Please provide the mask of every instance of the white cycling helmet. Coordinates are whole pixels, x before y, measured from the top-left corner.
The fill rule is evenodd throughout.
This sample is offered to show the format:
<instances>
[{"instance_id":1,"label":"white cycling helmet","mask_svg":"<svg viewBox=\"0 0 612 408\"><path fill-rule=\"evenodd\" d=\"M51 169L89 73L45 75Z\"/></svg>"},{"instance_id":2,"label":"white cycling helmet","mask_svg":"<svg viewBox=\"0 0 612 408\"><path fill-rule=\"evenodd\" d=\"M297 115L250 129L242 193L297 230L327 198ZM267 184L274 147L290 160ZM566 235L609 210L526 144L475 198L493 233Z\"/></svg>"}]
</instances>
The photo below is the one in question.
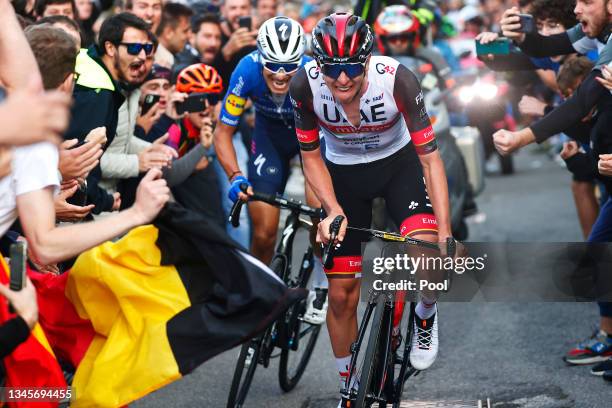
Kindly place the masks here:
<instances>
[{"instance_id":1,"label":"white cycling helmet","mask_svg":"<svg viewBox=\"0 0 612 408\"><path fill-rule=\"evenodd\" d=\"M257 47L261 57L265 61L284 64L287 63L299 63L303 56L306 44L305 40L304 31L301 25L294 20L284 16L278 16L265 21L258 31L257 42Z\"/></svg>"}]
</instances>

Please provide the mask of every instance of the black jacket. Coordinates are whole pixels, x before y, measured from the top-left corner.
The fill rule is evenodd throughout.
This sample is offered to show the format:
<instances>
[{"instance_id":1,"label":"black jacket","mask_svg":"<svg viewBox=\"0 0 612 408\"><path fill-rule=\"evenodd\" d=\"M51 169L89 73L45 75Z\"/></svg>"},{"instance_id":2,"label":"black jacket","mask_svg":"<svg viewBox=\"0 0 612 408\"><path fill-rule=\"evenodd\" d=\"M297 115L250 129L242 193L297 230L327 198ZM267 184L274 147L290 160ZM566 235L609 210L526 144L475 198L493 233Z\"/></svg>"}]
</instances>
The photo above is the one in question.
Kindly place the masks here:
<instances>
[{"instance_id":1,"label":"black jacket","mask_svg":"<svg viewBox=\"0 0 612 408\"><path fill-rule=\"evenodd\" d=\"M73 94L74 100L71 113L71 120L65 138L83 140L92 129L102 126L106 127L107 147L111 144L116 132L118 120L118 111L125 99L119 84L115 81L102 61L98 50L94 45L87 50L82 50L77 59L76 71L79 75ZM113 196L98 186L101 176L101 170L99 165L91 171L87 179L87 204L96 204L92 212L95 214L112 209L113 201Z\"/></svg>"}]
</instances>

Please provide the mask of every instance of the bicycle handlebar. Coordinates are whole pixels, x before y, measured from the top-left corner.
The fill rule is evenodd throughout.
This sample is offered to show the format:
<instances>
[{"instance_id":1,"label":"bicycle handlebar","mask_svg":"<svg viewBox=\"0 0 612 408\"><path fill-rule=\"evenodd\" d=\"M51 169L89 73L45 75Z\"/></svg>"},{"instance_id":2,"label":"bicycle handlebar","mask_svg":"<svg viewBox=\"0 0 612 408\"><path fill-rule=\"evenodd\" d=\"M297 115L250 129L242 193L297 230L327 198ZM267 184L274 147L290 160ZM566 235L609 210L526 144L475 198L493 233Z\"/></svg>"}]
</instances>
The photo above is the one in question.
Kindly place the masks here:
<instances>
[{"instance_id":1,"label":"bicycle handlebar","mask_svg":"<svg viewBox=\"0 0 612 408\"><path fill-rule=\"evenodd\" d=\"M299 201L276 194L270 194L258 192L253 192L253 195L249 196L249 200L264 202L280 208L285 208L311 217L322 218L322 209L308 206ZM233 205L231 210L229 220L234 227L239 227L239 220L242 207L246 201L238 199ZM242 183L240 189L245 195L248 188L248 184Z\"/></svg>"}]
</instances>

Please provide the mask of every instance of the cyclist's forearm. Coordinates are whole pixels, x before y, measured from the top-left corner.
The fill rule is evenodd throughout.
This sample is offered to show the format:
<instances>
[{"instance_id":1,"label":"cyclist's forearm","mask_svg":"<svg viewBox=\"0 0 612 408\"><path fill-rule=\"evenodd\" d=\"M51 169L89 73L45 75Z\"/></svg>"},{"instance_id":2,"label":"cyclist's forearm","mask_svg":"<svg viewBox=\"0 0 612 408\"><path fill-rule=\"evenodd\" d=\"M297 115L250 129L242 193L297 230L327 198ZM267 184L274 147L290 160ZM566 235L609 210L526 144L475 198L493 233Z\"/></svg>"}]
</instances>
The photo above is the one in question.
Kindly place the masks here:
<instances>
[{"instance_id":1,"label":"cyclist's forearm","mask_svg":"<svg viewBox=\"0 0 612 408\"><path fill-rule=\"evenodd\" d=\"M239 167L235 150L232 141L235 128L218 121L214 136L214 144L217 157L228 177L241 170Z\"/></svg>"},{"instance_id":2,"label":"cyclist's forearm","mask_svg":"<svg viewBox=\"0 0 612 408\"><path fill-rule=\"evenodd\" d=\"M330 174L321 157L320 148L313 151L302 151L303 164L305 177L320 201L323 208L329 214L343 212L336 198Z\"/></svg>"},{"instance_id":3,"label":"cyclist's forearm","mask_svg":"<svg viewBox=\"0 0 612 408\"><path fill-rule=\"evenodd\" d=\"M435 214L438 225L438 233L439 237L446 237L452 235L451 228L449 198L447 180L443 163L437 150L425 156L421 156L421 161L426 184L427 191Z\"/></svg>"}]
</instances>

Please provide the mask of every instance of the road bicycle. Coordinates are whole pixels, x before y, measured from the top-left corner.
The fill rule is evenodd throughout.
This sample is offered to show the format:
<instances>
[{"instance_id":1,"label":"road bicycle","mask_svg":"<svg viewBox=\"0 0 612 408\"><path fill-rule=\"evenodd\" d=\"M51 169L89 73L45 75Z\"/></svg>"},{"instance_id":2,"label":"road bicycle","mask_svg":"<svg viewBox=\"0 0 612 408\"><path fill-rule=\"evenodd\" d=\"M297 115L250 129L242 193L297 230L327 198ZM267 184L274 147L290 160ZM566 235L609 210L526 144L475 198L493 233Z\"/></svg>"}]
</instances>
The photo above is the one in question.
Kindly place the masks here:
<instances>
[{"instance_id":1,"label":"road bicycle","mask_svg":"<svg viewBox=\"0 0 612 408\"><path fill-rule=\"evenodd\" d=\"M312 354L321 329L321 325L313 325L303 320L303 316L306 310L307 300L305 299L288 309L284 315L258 336L245 343L242 347L236 366L227 403L228 408L243 407L258 364L267 368L272 358L279 357L279 381L281 389L286 392L291 391L298 383L304 372ZM300 214L316 218L321 218L321 209L310 207L299 201L281 196L254 192L249 201L261 201L290 211L270 265L271 270L290 288L306 288L314 265L313 248L309 245L303 256L299 268L292 268L293 242L300 228L310 231L313 225L311 221L300 218ZM240 214L244 201L238 199L230 212L230 221L235 228L239 225ZM243 184L241 188L245 193L247 185ZM279 353L273 354L276 348L280 349Z\"/></svg>"},{"instance_id":2,"label":"road bicycle","mask_svg":"<svg viewBox=\"0 0 612 408\"><path fill-rule=\"evenodd\" d=\"M349 375L341 394L347 407L356 408L368 407L377 404L379 408L391 403L394 408L399 408L405 381L420 372L411 366L409 359L414 328L416 302L410 302L403 353L401 354L393 346L393 320L396 308L404 306L404 302L396 301L393 293L371 289L368 293L367 305L359 326L357 340L351 345L351 360L349 368ZM437 243L428 242L388 232L369 229L357 228L348 226L347 230L353 230L368 234L372 238L376 238L389 243L403 243L434 251L440 251ZM326 268L333 267L333 243L337 235L343 218L339 215L330 226L331 239L323 252L323 262ZM447 241L447 253L452 257L455 252L455 242L452 238ZM382 274L383 278L390 275Z\"/></svg>"}]
</instances>

